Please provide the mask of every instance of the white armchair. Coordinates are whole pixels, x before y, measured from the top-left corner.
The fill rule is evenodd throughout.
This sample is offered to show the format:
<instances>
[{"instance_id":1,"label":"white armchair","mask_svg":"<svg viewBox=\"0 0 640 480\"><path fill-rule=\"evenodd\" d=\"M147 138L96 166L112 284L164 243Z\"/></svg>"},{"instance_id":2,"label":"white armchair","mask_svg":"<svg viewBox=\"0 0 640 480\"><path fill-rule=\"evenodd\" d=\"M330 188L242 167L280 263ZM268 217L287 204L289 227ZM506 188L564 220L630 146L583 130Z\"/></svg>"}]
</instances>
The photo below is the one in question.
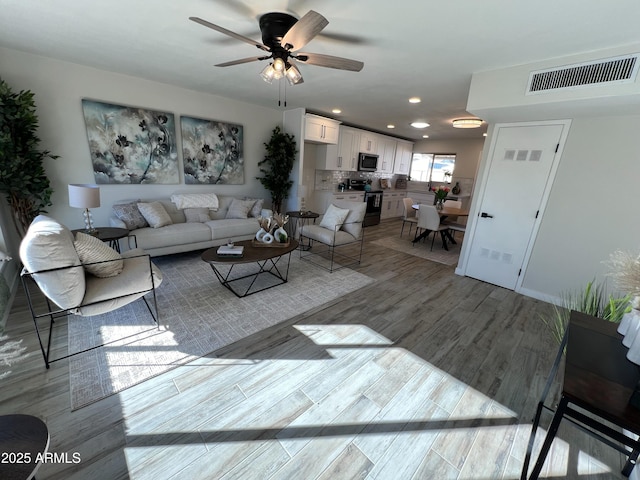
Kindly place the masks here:
<instances>
[{"instance_id":1,"label":"white armchair","mask_svg":"<svg viewBox=\"0 0 640 480\"><path fill-rule=\"evenodd\" d=\"M308 250L300 249L300 258L315 264L332 272L338 269L360 264L362 255L364 235L363 223L366 210L366 202L334 201L326 211L320 224L303 225L300 234L301 244L304 238L308 239L311 248Z\"/></svg>"},{"instance_id":2,"label":"white armchair","mask_svg":"<svg viewBox=\"0 0 640 480\"><path fill-rule=\"evenodd\" d=\"M20 256L23 266L21 277L43 356L46 368L53 362L84 352L72 352L59 358L51 359L51 341L54 324L56 319L72 314L83 316L91 316L113 311L140 298L144 301L156 325L159 319L155 290L162 282L162 272L150 261L150 256L140 249L130 250L121 256L111 249L114 255L107 251L107 259L102 258L87 262L86 255L92 253L85 243L82 248L69 229L50 217L40 215L33 221L20 245ZM45 297L47 309L43 313L41 306L37 307L32 292L34 283ZM49 319L49 330L45 348L38 322L42 319ZM94 251L99 251L108 246L91 236L88 243L95 240ZM154 306L153 310L144 296L152 293ZM80 251L86 261L81 261ZM102 344L87 350L103 346Z\"/></svg>"}]
</instances>

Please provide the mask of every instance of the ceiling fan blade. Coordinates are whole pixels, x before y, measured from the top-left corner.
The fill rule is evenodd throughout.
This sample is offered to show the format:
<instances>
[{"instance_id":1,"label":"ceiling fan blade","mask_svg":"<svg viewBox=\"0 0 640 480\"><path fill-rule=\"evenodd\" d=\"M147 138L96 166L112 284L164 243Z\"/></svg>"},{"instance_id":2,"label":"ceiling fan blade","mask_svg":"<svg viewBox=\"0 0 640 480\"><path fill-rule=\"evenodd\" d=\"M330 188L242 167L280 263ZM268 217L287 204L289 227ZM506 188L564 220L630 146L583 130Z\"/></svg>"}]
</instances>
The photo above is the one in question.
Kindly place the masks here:
<instances>
[{"instance_id":1,"label":"ceiling fan blade","mask_svg":"<svg viewBox=\"0 0 640 480\"><path fill-rule=\"evenodd\" d=\"M311 10L297 21L289 30L282 39L280 43L286 48L287 44L292 46L288 50L295 51L303 47L326 27L329 23L327 19L318 13L312 10Z\"/></svg>"},{"instance_id":2,"label":"ceiling fan blade","mask_svg":"<svg viewBox=\"0 0 640 480\"><path fill-rule=\"evenodd\" d=\"M265 51L270 51L269 47L266 46L259 42L252 39L236 33L229 30L223 27L214 24L198 17L189 17L189 19L195 22L212 29L236 39L244 42L254 46Z\"/></svg>"},{"instance_id":3,"label":"ceiling fan blade","mask_svg":"<svg viewBox=\"0 0 640 480\"><path fill-rule=\"evenodd\" d=\"M296 60L305 64L313 65L349 71L361 71L364 65L364 63L360 61L348 59L346 58L314 53L297 53L295 56Z\"/></svg>"},{"instance_id":4,"label":"ceiling fan blade","mask_svg":"<svg viewBox=\"0 0 640 480\"><path fill-rule=\"evenodd\" d=\"M222 63L214 65L214 66L219 67L224 67L242 64L251 62L255 61L264 60L270 58L270 56L260 56L258 57L250 57Z\"/></svg>"}]
</instances>

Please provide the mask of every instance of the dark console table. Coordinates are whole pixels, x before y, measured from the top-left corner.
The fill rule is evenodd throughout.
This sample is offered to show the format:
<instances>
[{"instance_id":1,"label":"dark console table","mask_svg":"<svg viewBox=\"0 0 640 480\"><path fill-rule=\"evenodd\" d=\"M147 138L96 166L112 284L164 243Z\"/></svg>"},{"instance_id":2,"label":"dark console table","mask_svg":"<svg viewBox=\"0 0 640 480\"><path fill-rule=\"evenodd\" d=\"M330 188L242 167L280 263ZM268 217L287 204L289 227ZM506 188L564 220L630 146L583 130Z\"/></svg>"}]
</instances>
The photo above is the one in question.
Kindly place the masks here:
<instances>
[{"instance_id":1,"label":"dark console table","mask_svg":"<svg viewBox=\"0 0 640 480\"><path fill-rule=\"evenodd\" d=\"M640 450L640 442L622 434L621 428L640 435L640 409L630 404L629 401L640 379L640 369L626 358L627 348L622 345L622 336L616 332L619 325L581 313L573 311L562 343L537 410L520 479L526 479L536 432L542 411L551 409L544 405L551 383L557 371L566 344L566 356L564 378L561 397L530 478L537 480L562 419L568 420L603 442L629 457L622 474L629 477ZM622 445L630 447L633 451L627 451ZM617 427L613 429L607 422Z\"/></svg>"}]
</instances>

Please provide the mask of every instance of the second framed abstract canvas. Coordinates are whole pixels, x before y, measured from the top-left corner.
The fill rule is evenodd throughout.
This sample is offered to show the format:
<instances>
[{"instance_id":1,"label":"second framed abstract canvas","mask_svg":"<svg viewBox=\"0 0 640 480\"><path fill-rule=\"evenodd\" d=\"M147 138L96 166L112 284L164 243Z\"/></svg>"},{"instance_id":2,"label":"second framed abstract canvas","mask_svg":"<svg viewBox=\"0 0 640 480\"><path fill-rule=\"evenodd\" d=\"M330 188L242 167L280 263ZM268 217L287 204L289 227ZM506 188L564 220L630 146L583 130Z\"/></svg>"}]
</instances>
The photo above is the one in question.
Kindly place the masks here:
<instances>
[{"instance_id":1,"label":"second framed abstract canvas","mask_svg":"<svg viewBox=\"0 0 640 480\"><path fill-rule=\"evenodd\" d=\"M180 120L181 124L182 142L185 182L187 184L244 184L243 126L216 121L183 116Z\"/></svg>"}]
</instances>

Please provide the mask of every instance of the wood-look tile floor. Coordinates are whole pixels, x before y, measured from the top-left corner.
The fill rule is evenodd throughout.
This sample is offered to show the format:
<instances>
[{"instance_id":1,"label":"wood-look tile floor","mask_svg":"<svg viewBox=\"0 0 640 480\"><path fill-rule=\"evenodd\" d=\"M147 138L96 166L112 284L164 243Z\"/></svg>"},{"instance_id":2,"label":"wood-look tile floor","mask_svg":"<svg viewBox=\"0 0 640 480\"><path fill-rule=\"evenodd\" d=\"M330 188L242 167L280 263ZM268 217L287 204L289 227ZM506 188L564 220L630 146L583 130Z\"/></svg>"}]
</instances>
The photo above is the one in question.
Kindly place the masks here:
<instances>
[{"instance_id":1,"label":"wood-look tile floor","mask_svg":"<svg viewBox=\"0 0 640 480\"><path fill-rule=\"evenodd\" d=\"M454 274L454 268L372 245L370 241L400 232L401 222L394 219L366 229L364 256L359 271L376 279L376 283L313 311L91 405L72 412L69 406L68 366L64 360L45 371L23 294L19 292L7 325L7 333L14 339L22 338L29 353L0 384L0 413L26 413L41 417L50 427L52 453L80 453L81 462L44 464L37 478L54 479L394 479L519 479L534 410L557 348L539 317L550 306L519 294ZM619 454L571 426L562 426L541 478L618 479L623 462Z\"/></svg>"}]
</instances>

